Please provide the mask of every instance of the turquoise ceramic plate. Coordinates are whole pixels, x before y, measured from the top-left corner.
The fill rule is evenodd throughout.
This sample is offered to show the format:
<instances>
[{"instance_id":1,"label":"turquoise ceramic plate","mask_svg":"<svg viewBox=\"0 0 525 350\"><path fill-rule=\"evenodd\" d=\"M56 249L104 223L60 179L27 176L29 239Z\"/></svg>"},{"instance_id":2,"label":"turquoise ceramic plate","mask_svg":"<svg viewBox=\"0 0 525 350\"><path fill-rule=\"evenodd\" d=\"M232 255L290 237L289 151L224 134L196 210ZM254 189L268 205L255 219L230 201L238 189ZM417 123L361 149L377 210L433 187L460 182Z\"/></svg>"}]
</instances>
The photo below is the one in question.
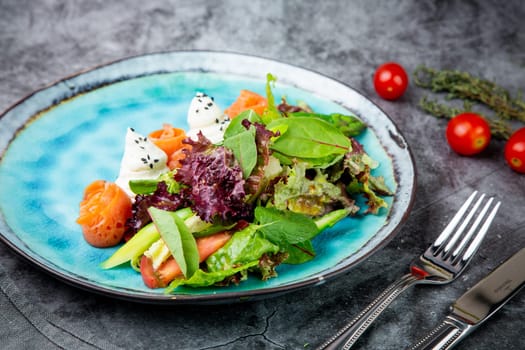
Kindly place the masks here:
<instances>
[{"instance_id":1,"label":"turquoise ceramic plate","mask_svg":"<svg viewBox=\"0 0 525 350\"><path fill-rule=\"evenodd\" d=\"M323 75L287 64L257 57L217 52L174 52L147 55L119 61L70 77L34 93L2 114L0 120L0 236L5 243L31 262L63 280L76 286L111 296L145 302L186 303L228 302L270 296L304 287L322 284L326 280L345 272L381 248L389 241L406 218L414 197L415 177L413 161L405 140L387 115L357 91ZM187 129L186 115L189 104L196 91L202 91L214 97L217 104L224 109L235 99L241 89L249 89L264 94L265 78L269 71L278 78L274 93L291 101L305 101L319 113L352 112L364 119L370 127L359 139L373 158L381 162L374 175L383 175L396 194L388 200L391 208L376 216L358 216L346 219L316 238L317 257L311 262L301 265L283 265L278 268L279 277L264 282L252 277L239 285L225 288L179 289L172 295L165 295L162 290L151 290L144 286L139 274L127 266L104 271L97 266L116 250L93 248L84 241L79 227L75 222L84 186L96 179L114 180L118 174L126 129L131 126L144 135L166 122Z\"/></svg>"}]
</instances>

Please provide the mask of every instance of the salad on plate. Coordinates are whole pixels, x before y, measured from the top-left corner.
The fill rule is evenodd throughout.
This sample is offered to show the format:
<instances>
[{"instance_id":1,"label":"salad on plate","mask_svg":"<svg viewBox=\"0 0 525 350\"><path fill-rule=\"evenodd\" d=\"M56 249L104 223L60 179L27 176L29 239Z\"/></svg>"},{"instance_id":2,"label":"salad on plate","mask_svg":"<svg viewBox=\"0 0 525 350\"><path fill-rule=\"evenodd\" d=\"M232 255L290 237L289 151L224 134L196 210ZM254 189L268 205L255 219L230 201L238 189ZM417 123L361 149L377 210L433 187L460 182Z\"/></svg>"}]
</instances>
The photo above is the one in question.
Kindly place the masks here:
<instances>
[{"instance_id":1,"label":"salad on plate","mask_svg":"<svg viewBox=\"0 0 525 350\"><path fill-rule=\"evenodd\" d=\"M301 264L314 260L316 255L312 239L344 218L359 213L366 215L380 215L389 206L383 197L392 195L383 178L372 175L373 169L379 165L355 138L366 128L365 122L353 115L315 113L305 101L288 102L285 96L277 103L271 89L277 79L268 73L265 97L248 90L241 90L235 102L224 110L206 92L197 92L189 105L187 118L189 130L182 130L167 123L144 136L132 128L127 130L120 170L116 181L95 180L85 188L77 221L88 244L101 248L122 244L114 254L100 264L101 269L110 269L127 263L140 274L146 286L153 288L165 288L168 294L182 285L192 287L221 286L240 283L250 275L259 276L263 281L277 276L276 268L281 264ZM363 197L365 205L361 209L356 203L358 197Z\"/></svg>"}]
</instances>

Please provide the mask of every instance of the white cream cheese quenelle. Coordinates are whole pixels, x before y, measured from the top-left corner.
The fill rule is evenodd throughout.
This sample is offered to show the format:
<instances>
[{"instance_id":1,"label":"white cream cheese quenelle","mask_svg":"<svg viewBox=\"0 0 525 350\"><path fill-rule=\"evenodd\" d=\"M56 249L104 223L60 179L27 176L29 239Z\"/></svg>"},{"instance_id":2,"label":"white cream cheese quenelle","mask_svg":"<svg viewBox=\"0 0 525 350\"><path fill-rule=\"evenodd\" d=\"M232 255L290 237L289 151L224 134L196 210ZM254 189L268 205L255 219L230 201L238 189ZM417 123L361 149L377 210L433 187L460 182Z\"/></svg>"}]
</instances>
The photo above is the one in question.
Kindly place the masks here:
<instances>
[{"instance_id":1,"label":"white cream cheese quenelle","mask_svg":"<svg viewBox=\"0 0 525 350\"><path fill-rule=\"evenodd\" d=\"M135 197L129 186L129 180L148 179L157 179L160 175L169 171L167 164L167 154L146 137L138 133L133 128L128 128L125 141L125 150L121 162L119 175L115 183L125 191L131 198Z\"/></svg>"},{"instance_id":2,"label":"white cream cheese quenelle","mask_svg":"<svg viewBox=\"0 0 525 350\"><path fill-rule=\"evenodd\" d=\"M199 131L213 143L221 142L223 139L224 132L230 121L229 117L223 113L223 112L214 101L213 97L207 95L201 92L197 92L195 96L192 100L188 112L187 119L190 129L187 133L187 135L196 141Z\"/></svg>"}]
</instances>

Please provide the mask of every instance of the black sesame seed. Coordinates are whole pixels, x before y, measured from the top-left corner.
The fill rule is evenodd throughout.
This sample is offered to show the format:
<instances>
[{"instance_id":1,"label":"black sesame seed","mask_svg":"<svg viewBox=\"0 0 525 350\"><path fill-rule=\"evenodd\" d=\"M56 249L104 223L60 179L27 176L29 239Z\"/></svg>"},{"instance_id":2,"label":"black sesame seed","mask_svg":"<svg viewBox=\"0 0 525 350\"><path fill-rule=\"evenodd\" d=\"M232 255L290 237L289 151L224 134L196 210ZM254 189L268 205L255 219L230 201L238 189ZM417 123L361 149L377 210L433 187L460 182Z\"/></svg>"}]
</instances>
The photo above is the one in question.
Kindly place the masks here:
<instances>
[{"instance_id":1,"label":"black sesame seed","mask_svg":"<svg viewBox=\"0 0 525 350\"><path fill-rule=\"evenodd\" d=\"M153 169L153 164L149 164L150 169Z\"/></svg>"},{"instance_id":2,"label":"black sesame seed","mask_svg":"<svg viewBox=\"0 0 525 350\"><path fill-rule=\"evenodd\" d=\"M210 102L207 104L209 107L213 106L213 104L214 103Z\"/></svg>"},{"instance_id":3,"label":"black sesame seed","mask_svg":"<svg viewBox=\"0 0 525 350\"><path fill-rule=\"evenodd\" d=\"M218 118L216 118L215 121L218 125L219 123L220 122Z\"/></svg>"},{"instance_id":4,"label":"black sesame seed","mask_svg":"<svg viewBox=\"0 0 525 350\"><path fill-rule=\"evenodd\" d=\"M210 109L206 106L203 108L206 110Z\"/></svg>"},{"instance_id":5,"label":"black sesame seed","mask_svg":"<svg viewBox=\"0 0 525 350\"><path fill-rule=\"evenodd\" d=\"M130 129L133 133L135 130L134 128L130 128Z\"/></svg>"}]
</instances>

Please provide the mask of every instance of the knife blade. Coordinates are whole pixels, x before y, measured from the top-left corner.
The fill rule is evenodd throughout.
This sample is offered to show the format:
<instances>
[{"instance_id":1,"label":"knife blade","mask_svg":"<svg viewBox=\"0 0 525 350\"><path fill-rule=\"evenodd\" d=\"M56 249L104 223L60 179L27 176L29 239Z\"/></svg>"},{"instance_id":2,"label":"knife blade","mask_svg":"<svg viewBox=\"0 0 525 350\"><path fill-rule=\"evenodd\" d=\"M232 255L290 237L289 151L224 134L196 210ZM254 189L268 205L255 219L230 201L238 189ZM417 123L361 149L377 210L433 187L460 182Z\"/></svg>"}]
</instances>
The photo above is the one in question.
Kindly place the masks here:
<instances>
[{"instance_id":1,"label":"knife blade","mask_svg":"<svg viewBox=\"0 0 525 350\"><path fill-rule=\"evenodd\" d=\"M456 345L495 313L525 286L525 248L522 248L475 285L454 302L448 315L441 324L412 346L410 350L443 350L450 349Z\"/></svg>"}]
</instances>

